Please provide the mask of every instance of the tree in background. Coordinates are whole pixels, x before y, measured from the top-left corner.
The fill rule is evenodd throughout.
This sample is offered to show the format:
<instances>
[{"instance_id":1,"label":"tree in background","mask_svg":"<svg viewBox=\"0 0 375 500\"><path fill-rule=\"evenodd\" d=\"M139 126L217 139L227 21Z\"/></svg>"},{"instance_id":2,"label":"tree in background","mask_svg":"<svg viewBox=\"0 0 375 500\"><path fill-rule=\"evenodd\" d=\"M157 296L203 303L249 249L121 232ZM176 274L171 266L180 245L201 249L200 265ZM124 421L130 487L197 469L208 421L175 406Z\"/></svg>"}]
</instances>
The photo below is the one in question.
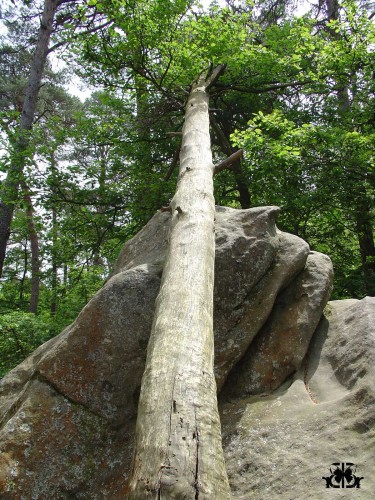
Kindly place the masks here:
<instances>
[{"instance_id":1,"label":"tree in background","mask_svg":"<svg viewBox=\"0 0 375 500\"><path fill-rule=\"evenodd\" d=\"M39 91L40 89L47 57L50 38L52 33L54 20L57 8L65 0L46 0L44 4L44 8L40 23L37 42L35 48L23 101L19 125L16 132L12 146L12 153L10 157L10 162L6 177L1 186L0 197L0 276L2 275L5 256L14 210L18 197L18 189L23 176L23 172L27 159L30 155L29 149L30 141L30 132L32 128L36 111Z\"/></svg>"},{"instance_id":2,"label":"tree in background","mask_svg":"<svg viewBox=\"0 0 375 500\"><path fill-rule=\"evenodd\" d=\"M315 53L314 74L301 91L297 101L279 103L271 114L257 113L250 122L247 131L236 133L233 137L236 144L245 148L251 183L255 188L256 203L277 203L283 208L280 220L284 228L306 239L313 248L330 254L334 261L336 272L336 298L375 294L373 277L374 247L373 233L374 203L374 115L373 92L371 81L374 68L373 48L374 28L366 12L357 8L354 2L346 2L343 7L333 9L335 16L316 23L318 31L303 32L299 30L290 32L289 41L304 36L304 45L299 48L306 53Z\"/></svg>"}]
</instances>

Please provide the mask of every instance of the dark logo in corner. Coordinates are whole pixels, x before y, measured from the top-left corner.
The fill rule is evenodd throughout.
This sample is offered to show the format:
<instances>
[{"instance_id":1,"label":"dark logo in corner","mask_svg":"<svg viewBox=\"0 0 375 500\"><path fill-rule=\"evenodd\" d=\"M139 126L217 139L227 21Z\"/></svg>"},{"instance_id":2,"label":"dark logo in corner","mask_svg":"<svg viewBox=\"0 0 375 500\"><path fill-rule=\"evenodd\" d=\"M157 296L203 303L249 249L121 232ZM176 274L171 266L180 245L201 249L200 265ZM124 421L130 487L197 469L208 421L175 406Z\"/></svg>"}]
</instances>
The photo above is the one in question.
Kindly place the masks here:
<instances>
[{"instance_id":1,"label":"dark logo in corner","mask_svg":"<svg viewBox=\"0 0 375 500\"><path fill-rule=\"evenodd\" d=\"M326 482L326 488L360 488L360 481L365 478L361 477L357 477L355 474L357 467L355 464L349 462L343 463L337 462L339 463L332 463L330 469L331 475L326 477L322 477Z\"/></svg>"}]
</instances>

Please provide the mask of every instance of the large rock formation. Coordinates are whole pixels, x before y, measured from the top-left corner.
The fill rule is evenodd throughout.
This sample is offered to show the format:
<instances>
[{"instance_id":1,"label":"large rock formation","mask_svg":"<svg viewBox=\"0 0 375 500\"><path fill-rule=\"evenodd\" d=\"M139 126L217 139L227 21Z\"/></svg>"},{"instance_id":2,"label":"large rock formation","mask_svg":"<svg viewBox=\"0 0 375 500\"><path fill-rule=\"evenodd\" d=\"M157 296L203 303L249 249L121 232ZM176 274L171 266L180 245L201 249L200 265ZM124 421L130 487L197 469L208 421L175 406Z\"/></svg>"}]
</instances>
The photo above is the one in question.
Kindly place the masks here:
<instances>
[{"instance_id":1,"label":"large rock formation","mask_svg":"<svg viewBox=\"0 0 375 500\"><path fill-rule=\"evenodd\" d=\"M375 309L373 301L351 301L347 308L340 303L331 303L329 316L317 327L332 287L332 267L328 257L308 251L308 245L297 237L277 231L275 220L278 210L275 206L246 210L217 208L216 221L215 328L215 370L221 401L224 441L233 494L237 498L318 498L330 464L336 461L350 461L360 464L369 459L369 451L359 452L365 445L360 438L372 432L371 408L366 411L361 406L371 403L372 393L368 379L372 349L370 328L355 319L352 323L357 336L354 341L337 322L345 322L345 313L356 307L365 320ZM0 493L1 498L48 499L71 498L110 499L125 498L130 469L138 398L156 297L167 249L169 214L159 212L136 237L125 245L110 279L83 310L75 322L58 336L42 346L3 379L0 385ZM302 496L303 484L315 479L314 487ZM363 466L363 492L371 479ZM334 450L339 433L347 444ZM327 450L316 463L318 449ZM298 478L299 490L294 489Z\"/></svg>"},{"instance_id":2,"label":"large rock formation","mask_svg":"<svg viewBox=\"0 0 375 500\"><path fill-rule=\"evenodd\" d=\"M334 301L329 303L314 335L304 361L297 372L272 394L260 396L248 396L245 384L237 398L220 403L226 464L234 499L306 499L335 498L364 500L373 498L375 485L374 467L375 453L375 297L361 300ZM347 488L356 482L344 480L344 488L337 488L338 484L332 475L336 468L333 463L356 464L352 467L355 477L364 479L359 481L360 489ZM327 490L327 479L334 486Z\"/></svg>"}]
</instances>

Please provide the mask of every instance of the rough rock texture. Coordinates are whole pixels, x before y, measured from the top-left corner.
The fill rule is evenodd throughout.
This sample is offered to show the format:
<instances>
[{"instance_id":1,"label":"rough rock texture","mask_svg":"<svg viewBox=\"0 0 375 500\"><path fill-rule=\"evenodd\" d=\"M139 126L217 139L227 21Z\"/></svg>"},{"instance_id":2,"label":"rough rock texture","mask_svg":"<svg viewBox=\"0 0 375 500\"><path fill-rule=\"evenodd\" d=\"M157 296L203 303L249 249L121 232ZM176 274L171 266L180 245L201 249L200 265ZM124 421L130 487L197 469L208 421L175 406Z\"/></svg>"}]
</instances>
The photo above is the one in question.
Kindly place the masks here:
<instances>
[{"instance_id":1,"label":"rough rock texture","mask_svg":"<svg viewBox=\"0 0 375 500\"><path fill-rule=\"evenodd\" d=\"M332 268L330 259L326 255L311 252L307 259L305 268L293 282L280 293L266 322L249 349L232 372L223 391L231 396L247 393L247 394L268 393L280 386L285 379L299 368L306 354L312 336L318 324L325 306L328 301L332 279Z\"/></svg>"},{"instance_id":2,"label":"rough rock texture","mask_svg":"<svg viewBox=\"0 0 375 500\"><path fill-rule=\"evenodd\" d=\"M229 371L242 356L271 313L277 294L293 280L304 269L309 253L309 247L303 240L287 233L278 233L278 246L273 263L270 268L254 286L250 288L241 305L225 312L225 294L222 300L223 306L215 301L215 368L219 391ZM222 287L224 293L229 286L236 286L236 282L231 285L231 275L224 272L221 281L219 276L216 280L217 286ZM327 293L331 288L328 283ZM229 382L229 386L234 385Z\"/></svg>"},{"instance_id":3,"label":"rough rock texture","mask_svg":"<svg viewBox=\"0 0 375 500\"><path fill-rule=\"evenodd\" d=\"M39 349L0 382L0 497L5 498L46 499L55 498L125 498L131 461L136 411L154 305L167 248L169 214L159 212L138 235L124 246L111 278L82 311L76 321L57 337ZM253 381L259 379L259 368L250 360L264 359L262 376L266 387L257 386L252 392L272 391L299 368L332 286L332 269L328 257L310 253L306 243L294 236L279 232L275 225L277 207L263 207L249 210L217 209L216 220L215 329L216 354L215 369L219 388L223 385L231 371L235 371L224 387L226 395L242 397L244 392L249 392L246 377ZM227 454L231 464L230 448L237 418L224 425L228 443ZM224 421L232 404L243 404L240 399L224 407ZM239 381L239 389L230 390L232 377ZM236 366L241 358L245 375L238 373ZM352 372L346 371L346 377L356 377L357 369L353 364ZM269 375L270 365L277 368L277 376ZM239 446L238 453L238 461L244 449Z\"/></svg>"},{"instance_id":4,"label":"rough rock texture","mask_svg":"<svg viewBox=\"0 0 375 500\"><path fill-rule=\"evenodd\" d=\"M356 300L334 301L329 303L308 350L305 360L296 374L280 388L267 396L247 396L245 391L238 399L221 403L221 409L224 447L228 472L234 498L243 499L253 498L266 499L314 499L333 498L365 500L374 498L375 484L374 466L375 456L375 395L374 382L375 360L375 298L368 297L360 301ZM357 466L356 477L364 477L360 482L360 489L336 488L326 488L326 481L322 478L331 476L330 465L337 462L352 462Z\"/></svg>"},{"instance_id":5,"label":"rough rock texture","mask_svg":"<svg viewBox=\"0 0 375 500\"><path fill-rule=\"evenodd\" d=\"M67 498L72 494L82 497L102 498L106 494L112 498L123 498L130 466L137 405L155 299L160 283L159 277L146 271L141 266L113 277L83 310L75 322L57 337L37 350L33 355L3 379L1 386L0 423L5 424L0 431L0 492L6 491L9 498L17 498L21 491L28 498Z\"/></svg>"}]
</instances>

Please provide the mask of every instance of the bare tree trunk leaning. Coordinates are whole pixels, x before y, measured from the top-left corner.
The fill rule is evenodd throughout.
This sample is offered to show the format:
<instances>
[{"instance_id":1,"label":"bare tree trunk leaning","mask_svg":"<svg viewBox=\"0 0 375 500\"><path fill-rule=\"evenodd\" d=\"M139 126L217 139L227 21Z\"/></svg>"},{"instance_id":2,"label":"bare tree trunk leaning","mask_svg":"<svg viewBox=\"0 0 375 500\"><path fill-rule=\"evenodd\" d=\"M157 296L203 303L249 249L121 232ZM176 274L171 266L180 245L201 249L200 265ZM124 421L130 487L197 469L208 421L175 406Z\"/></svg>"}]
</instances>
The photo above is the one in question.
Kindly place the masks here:
<instances>
[{"instance_id":1,"label":"bare tree trunk leaning","mask_svg":"<svg viewBox=\"0 0 375 500\"><path fill-rule=\"evenodd\" d=\"M222 450L220 421L217 408L216 387L213 370L213 292L215 247L214 228L213 166L209 130L208 91L225 68L219 65L208 77L201 77L194 83L187 103L180 158L180 169L176 192L171 204L171 222L169 250L163 274L161 287L156 303L155 317L148 349L146 366L142 382L137 422L135 458L129 498L134 499L154 498L161 499L177 498L218 500L231 498Z\"/></svg>"}]
</instances>

